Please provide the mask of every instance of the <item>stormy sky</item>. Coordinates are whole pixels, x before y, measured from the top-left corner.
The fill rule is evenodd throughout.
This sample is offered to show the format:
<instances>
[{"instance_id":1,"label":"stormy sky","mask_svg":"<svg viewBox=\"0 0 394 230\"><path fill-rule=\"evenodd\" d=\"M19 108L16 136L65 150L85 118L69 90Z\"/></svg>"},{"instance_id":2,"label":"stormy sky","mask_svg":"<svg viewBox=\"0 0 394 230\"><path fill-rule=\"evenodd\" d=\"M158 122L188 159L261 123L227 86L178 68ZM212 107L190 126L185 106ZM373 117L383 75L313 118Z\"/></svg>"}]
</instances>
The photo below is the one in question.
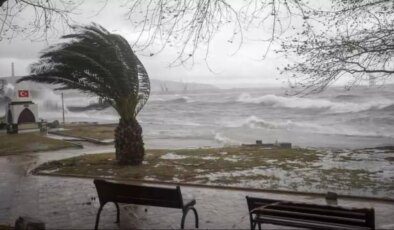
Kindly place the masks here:
<instances>
[{"instance_id":1,"label":"stormy sky","mask_svg":"<svg viewBox=\"0 0 394 230\"><path fill-rule=\"evenodd\" d=\"M268 42L262 42L257 39L270 33L271 28L267 25L266 27L248 31L244 35L244 41L242 47L234 54L238 47L237 43L228 43L232 30L228 27L217 33L212 41L207 63L204 60L205 52L197 52L194 64L190 65L175 67L169 67L170 62L176 57L177 49L169 47L157 55L151 56L149 54L150 50L138 51L137 55L141 60L145 66L151 78L165 80L188 82L194 82L214 84L220 87L253 87L276 86L286 86L287 78L279 74L277 67L282 67L286 62L283 57L272 52L280 45L276 43L272 44L270 51L267 56L263 58ZM91 22L99 23L111 32L117 33L125 37L130 43L134 42L138 34L137 32L133 32L133 28L125 15L128 11L117 1L109 1L107 5L100 11L103 5L97 3L103 1L93 1L87 0L84 4L79 7L78 11L72 18L77 22L83 24L87 24ZM58 42L59 35L54 35L46 42L29 41L29 39L15 38L9 41L4 40L0 42L0 77L11 76L11 62L15 62L15 75L23 75L27 74L29 70L28 66L36 60L41 50L50 45ZM30 15L24 15L26 21Z\"/></svg>"}]
</instances>

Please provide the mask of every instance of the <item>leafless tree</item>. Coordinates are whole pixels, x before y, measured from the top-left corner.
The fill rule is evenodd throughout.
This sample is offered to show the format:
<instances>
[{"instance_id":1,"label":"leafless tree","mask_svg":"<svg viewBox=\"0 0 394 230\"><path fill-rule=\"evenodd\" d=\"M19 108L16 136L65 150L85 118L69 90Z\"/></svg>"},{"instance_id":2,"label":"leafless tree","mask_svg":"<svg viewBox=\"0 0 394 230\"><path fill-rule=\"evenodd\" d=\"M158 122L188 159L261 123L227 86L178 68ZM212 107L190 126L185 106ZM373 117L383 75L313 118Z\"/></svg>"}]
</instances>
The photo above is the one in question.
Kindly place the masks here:
<instances>
[{"instance_id":1,"label":"leafless tree","mask_svg":"<svg viewBox=\"0 0 394 230\"><path fill-rule=\"evenodd\" d=\"M284 68L284 73L292 72L295 80L295 86L300 86L303 92L319 92L340 78L349 78L347 87L350 87L361 82L372 78L377 81L385 82L388 78L392 78L394 74L394 2L389 0L361 0L357 1L343 0L342 1L336 0L333 9L329 11L310 12L315 14L322 19L322 23L305 26L303 32L298 36L285 40L280 51L288 54L297 56L299 61Z\"/></svg>"}]
</instances>

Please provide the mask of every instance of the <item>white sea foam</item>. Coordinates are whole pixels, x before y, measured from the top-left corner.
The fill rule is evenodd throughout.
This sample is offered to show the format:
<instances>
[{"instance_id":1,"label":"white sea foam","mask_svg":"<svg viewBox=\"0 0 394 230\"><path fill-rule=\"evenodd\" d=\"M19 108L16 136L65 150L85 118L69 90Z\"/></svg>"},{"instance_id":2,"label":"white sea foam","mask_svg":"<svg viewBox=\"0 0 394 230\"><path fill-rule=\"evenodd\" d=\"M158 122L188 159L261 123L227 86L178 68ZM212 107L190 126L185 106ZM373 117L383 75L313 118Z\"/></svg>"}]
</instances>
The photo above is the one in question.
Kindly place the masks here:
<instances>
[{"instance_id":1,"label":"white sea foam","mask_svg":"<svg viewBox=\"0 0 394 230\"><path fill-rule=\"evenodd\" d=\"M216 133L214 137L214 138L216 141L225 145L240 144L240 142L235 140L233 140L225 136L221 133Z\"/></svg>"},{"instance_id":2,"label":"white sea foam","mask_svg":"<svg viewBox=\"0 0 394 230\"><path fill-rule=\"evenodd\" d=\"M166 102L183 103L190 103L195 101L190 98L190 97L182 95L177 94L173 95L156 95L150 98L149 101L152 102Z\"/></svg>"},{"instance_id":3,"label":"white sea foam","mask_svg":"<svg viewBox=\"0 0 394 230\"><path fill-rule=\"evenodd\" d=\"M394 104L394 101L386 98L382 98L379 100L364 102L360 103L346 102L333 102L327 99L315 98L311 98L291 97L279 96L271 94L255 97L252 96L248 93L242 93L236 101L239 102L245 103L260 104L269 106L286 108L299 109L315 109L326 110L331 112L338 113L358 112L367 110L372 109L381 109Z\"/></svg>"},{"instance_id":4,"label":"white sea foam","mask_svg":"<svg viewBox=\"0 0 394 230\"><path fill-rule=\"evenodd\" d=\"M167 153L163 155L160 158L162 159L171 160L184 159L188 157L186 156L184 156L173 153L169 152L171 153Z\"/></svg>"},{"instance_id":5,"label":"white sea foam","mask_svg":"<svg viewBox=\"0 0 394 230\"><path fill-rule=\"evenodd\" d=\"M250 116L243 121L242 121L241 125L243 126L247 126L251 128L256 128L256 127L272 129L278 128L280 126L277 124L272 122L268 122L263 119L257 118L258 117L251 115L253 116Z\"/></svg>"},{"instance_id":6,"label":"white sea foam","mask_svg":"<svg viewBox=\"0 0 394 230\"><path fill-rule=\"evenodd\" d=\"M12 97L15 89L14 85L13 85L9 83L7 83L4 87L4 95L10 97Z\"/></svg>"},{"instance_id":7,"label":"white sea foam","mask_svg":"<svg viewBox=\"0 0 394 230\"><path fill-rule=\"evenodd\" d=\"M281 123L279 122L273 121L269 121L258 117L254 115L252 115L245 118L239 120L233 121L228 121L223 124L226 127L233 128L246 127L254 129L259 129L257 128L266 129L280 129L278 128L285 129L290 129L302 126L290 120L286 120L286 121ZM308 126L308 124L302 124L303 127Z\"/></svg>"},{"instance_id":8,"label":"white sea foam","mask_svg":"<svg viewBox=\"0 0 394 230\"><path fill-rule=\"evenodd\" d=\"M220 157L208 156L204 157L201 157L201 159L206 160L216 160L220 159Z\"/></svg>"}]
</instances>

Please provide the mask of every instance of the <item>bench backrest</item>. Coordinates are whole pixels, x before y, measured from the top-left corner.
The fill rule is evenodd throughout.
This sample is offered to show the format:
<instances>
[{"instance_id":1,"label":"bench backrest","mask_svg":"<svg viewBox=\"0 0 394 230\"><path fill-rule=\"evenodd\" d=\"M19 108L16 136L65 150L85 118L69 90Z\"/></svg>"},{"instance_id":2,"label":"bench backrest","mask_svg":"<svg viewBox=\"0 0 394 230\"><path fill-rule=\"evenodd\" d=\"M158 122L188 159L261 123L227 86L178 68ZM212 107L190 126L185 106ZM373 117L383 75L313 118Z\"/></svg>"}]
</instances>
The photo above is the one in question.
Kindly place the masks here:
<instances>
[{"instance_id":1,"label":"bench backrest","mask_svg":"<svg viewBox=\"0 0 394 230\"><path fill-rule=\"evenodd\" d=\"M375 222L374 209L362 208L350 208L338 206L333 206L303 203L280 200L249 197L246 197L250 214L258 214L284 218L291 218L323 222L335 224L343 224L361 227L367 227L373 229L375 228ZM258 207L260 207L265 207L262 209Z\"/></svg>"},{"instance_id":2,"label":"bench backrest","mask_svg":"<svg viewBox=\"0 0 394 230\"><path fill-rule=\"evenodd\" d=\"M181 191L179 185L175 188L153 187L138 185L123 184L110 182L103 180L93 180L96 187L100 203L102 205L108 202L124 203L131 204L135 204L153 206L167 207L174 208L183 208L183 201Z\"/></svg>"}]
</instances>

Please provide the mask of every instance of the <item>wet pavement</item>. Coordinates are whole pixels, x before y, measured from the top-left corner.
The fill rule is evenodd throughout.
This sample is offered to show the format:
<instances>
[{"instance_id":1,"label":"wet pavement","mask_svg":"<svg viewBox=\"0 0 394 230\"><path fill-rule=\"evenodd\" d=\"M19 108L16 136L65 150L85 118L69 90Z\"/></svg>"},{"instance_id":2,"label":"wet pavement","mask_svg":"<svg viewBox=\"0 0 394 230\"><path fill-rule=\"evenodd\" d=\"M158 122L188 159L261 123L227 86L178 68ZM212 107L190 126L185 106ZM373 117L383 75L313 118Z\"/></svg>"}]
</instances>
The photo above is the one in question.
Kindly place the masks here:
<instances>
[{"instance_id":1,"label":"wet pavement","mask_svg":"<svg viewBox=\"0 0 394 230\"><path fill-rule=\"evenodd\" d=\"M94 227L94 221L99 205L96 192L91 179L86 179L38 176L29 175L29 171L39 164L48 161L89 153L108 152L113 150L113 146L97 146L92 144L84 143L84 149L78 149L62 150L54 152L35 153L22 155L0 157L0 224L13 224L17 217L25 215L37 218L45 222L47 228L77 229L89 229ZM249 229L249 222L245 196L251 196L301 201L325 204L324 197L301 195L292 195L263 192L253 192L190 187L184 186L180 188L185 196L194 196L198 202L196 206L200 219L200 229ZM114 205L108 203L101 214L100 228L105 229L156 228L174 229L179 228L182 214L181 210L164 208L129 205L121 205L121 218L120 225L114 224L116 213ZM338 205L356 207L374 207L376 215L376 226L378 228L394 229L394 202L383 202L355 199L339 199ZM186 222L186 228L194 228L194 216L190 212Z\"/></svg>"}]
</instances>

